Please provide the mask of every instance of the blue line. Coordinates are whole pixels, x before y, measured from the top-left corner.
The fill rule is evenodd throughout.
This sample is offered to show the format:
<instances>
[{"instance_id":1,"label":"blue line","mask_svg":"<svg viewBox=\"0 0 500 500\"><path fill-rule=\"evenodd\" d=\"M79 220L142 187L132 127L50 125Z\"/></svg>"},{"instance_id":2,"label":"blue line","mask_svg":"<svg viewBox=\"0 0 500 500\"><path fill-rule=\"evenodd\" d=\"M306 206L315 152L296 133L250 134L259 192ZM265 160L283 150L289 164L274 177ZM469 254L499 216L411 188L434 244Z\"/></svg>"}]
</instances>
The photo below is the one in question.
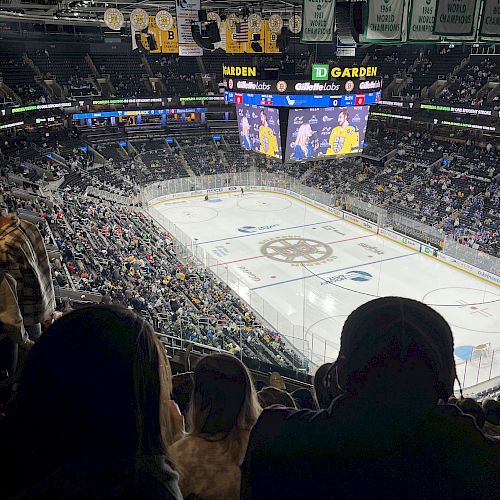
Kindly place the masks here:
<instances>
[{"instance_id":1,"label":"blue line","mask_svg":"<svg viewBox=\"0 0 500 500\"><path fill-rule=\"evenodd\" d=\"M419 254L419 252L415 252L407 254L393 257L391 257L386 259L374 261L363 264L350 266L334 270L327 271L297 278L294 278L275 283L264 285L249 289L252 291L258 290L264 288L270 287L286 283L300 280L307 279L319 276L326 274L343 271L348 269L357 268L388 261Z\"/></svg>"},{"instance_id":2,"label":"blue line","mask_svg":"<svg viewBox=\"0 0 500 500\"><path fill-rule=\"evenodd\" d=\"M343 219L338 219L334 219L308 224L276 229L274 230L250 233L238 236L231 237L213 240L201 242L198 242L198 246L199 245L217 242L246 237L256 235L264 234L268 234L273 232L284 231L298 228L311 226L329 223L335 222L339 222Z\"/></svg>"}]
</instances>

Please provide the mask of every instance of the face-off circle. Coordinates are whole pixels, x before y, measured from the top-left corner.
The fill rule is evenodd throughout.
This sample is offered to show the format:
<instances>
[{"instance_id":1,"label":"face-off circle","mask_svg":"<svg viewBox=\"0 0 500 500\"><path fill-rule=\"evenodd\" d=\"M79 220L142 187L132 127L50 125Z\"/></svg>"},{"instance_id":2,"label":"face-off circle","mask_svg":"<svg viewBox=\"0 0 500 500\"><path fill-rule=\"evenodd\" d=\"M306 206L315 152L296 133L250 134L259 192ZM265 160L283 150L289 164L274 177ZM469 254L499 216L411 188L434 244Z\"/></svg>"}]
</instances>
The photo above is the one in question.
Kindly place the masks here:
<instances>
[{"instance_id":1,"label":"face-off circle","mask_svg":"<svg viewBox=\"0 0 500 500\"><path fill-rule=\"evenodd\" d=\"M204 206L203 207L190 205L182 206L176 206L172 208L165 214L172 223L177 224L179 223L188 224L204 222L214 219L218 216L218 211L214 209Z\"/></svg>"},{"instance_id":2,"label":"face-off circle","mask_svg":"<svg viewBox=\"0 0 500 500\"><path fill-rule=\"evenodd\" d=\"M323 262L332 257L333 251L331 247L323 242L311 239L299 237L284 237L272 239L264 243L260 250L261 254L270 259L275 261L293 264L313 264Z\"/></svg>"}]
</instances>

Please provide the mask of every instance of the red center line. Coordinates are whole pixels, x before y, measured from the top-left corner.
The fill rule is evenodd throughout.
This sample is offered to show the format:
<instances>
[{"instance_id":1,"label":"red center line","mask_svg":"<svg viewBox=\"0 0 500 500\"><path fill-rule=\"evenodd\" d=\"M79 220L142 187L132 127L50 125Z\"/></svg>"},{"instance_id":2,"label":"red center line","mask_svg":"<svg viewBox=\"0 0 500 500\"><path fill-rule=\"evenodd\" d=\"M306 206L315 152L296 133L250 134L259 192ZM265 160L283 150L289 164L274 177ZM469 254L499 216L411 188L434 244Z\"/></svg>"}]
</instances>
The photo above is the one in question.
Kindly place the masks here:
<instances>
[{"instance_id":1,"label":"red center line","mask_svg":"<svg viewBox=\"0 0 500 500\"><path fill-rule=\"evenodd\" d=\"M225 265L244 261L257 259L265 257L268 257L265 255L260 255L256 256L250 257L229 261L220 263L212 265L209 266L209 268L213 267L217 267L219 265ZM368 234L370 235L365 235L346 239L323 243L327 245L340 243L354 240L359 239L375 236L378 236L375 234Z\"/></svg>"}]
</instances>

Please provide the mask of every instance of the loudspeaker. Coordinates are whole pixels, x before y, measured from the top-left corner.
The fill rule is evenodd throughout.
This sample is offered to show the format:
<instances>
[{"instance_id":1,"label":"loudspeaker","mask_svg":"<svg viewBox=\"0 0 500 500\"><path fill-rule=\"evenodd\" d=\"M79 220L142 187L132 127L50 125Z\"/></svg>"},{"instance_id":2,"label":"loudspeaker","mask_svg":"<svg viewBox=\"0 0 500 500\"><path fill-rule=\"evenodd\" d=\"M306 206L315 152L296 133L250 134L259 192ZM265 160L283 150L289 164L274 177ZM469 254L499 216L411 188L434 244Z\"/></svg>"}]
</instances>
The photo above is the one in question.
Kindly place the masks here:
<instances>
[{"instance_id":1,"label":"loudspeaker","mask_svg":"<svg viewBox=\"0 0 500 500\"><path fill-rule=\"evenodd\" d=\"M252 50L257 53L263 52L263 49L261 45L257 42L252 42L251 45Z\"/></svg>"},{"instance_id":2,"label":"loudspeaker","mask_svg":"<svg viewBox=\"0 0 500 500\"><path fill-rule=\"evenodd\" d=\"M290 41L290 33L288 28L284 27L283 27L280 34L277 37L277 46L281 52L285 52L286 49Z\"/></svg>"},{"instance_id":3,"label":"loudspeaker","mask_svg":"<svg viewBox=\"0 0 500 500\"><path fill-rule=\"evenodd\" d=\"M253 33L252 36L252 41L260 41L261 37L260 33Z\"/></svg>"},{"instance_id":4,"label":"loudspeaker","mask_svg":"<svg viewBox=\"0 0 500 500\"><path fill-rule=\"evenodd\" d=\"M207 20L207 11L203 10L199 10L198 13L198 18L200 22L206 22Z\"/></svg>"},{"instance_id":5,"label":"loudspeaker","mask_svg":"<svg viewBox=\"0 0 500 500\"><path fill-rule=\"evenodd\" d=\"M213 50L215 46L211 42L209 38L202 36L202 34L200 30L200 25L197 23L193 23L191 26L191 31L193 39L197 45L205 49L209 50Z\"/></svg>"},{"instance_id":6,"label":"loudspeaker","mask_svg":"<svg viewBox=\"0 0 500 500\"><path fill-rule=\"evenodd\" d=\"M216 22L211 22L206 25L205 31L206 29L206 34L212 43L217 43L221 41L220 32Z\"/></svg>"},{"instance_id":7,"label":"loudspeaker","mask_svg":"<svg viewBox=\"0 0 500 500\"><path fill-rule=\"evenodd\" d=\"M336 26L337 36L341 38L346 44L355 43L359 43L359 36L363 31L363 5L360 1L355 3L336 3Z\"/></svg>"}]
</instances>

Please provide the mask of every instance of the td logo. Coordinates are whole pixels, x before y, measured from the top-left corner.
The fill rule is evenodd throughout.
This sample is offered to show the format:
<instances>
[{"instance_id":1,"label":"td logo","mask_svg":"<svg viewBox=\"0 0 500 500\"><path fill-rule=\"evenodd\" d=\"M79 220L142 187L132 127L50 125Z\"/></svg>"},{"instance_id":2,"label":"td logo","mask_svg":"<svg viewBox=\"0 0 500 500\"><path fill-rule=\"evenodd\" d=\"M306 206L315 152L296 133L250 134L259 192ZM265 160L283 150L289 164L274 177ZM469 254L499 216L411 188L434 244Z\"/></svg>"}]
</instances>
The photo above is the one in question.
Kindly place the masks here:
<instances>
[{"instance_id":1,"label":"td logo","mask_svg":"<svg viewBox=\"0 0 500 500\"><path fill-rule=\"evenodd\" d=\"M324 64L313 64L312 67L312 80L315 81L321 81L328 80L329 66L330 65Z\"/></svg>"}]
</instances>

